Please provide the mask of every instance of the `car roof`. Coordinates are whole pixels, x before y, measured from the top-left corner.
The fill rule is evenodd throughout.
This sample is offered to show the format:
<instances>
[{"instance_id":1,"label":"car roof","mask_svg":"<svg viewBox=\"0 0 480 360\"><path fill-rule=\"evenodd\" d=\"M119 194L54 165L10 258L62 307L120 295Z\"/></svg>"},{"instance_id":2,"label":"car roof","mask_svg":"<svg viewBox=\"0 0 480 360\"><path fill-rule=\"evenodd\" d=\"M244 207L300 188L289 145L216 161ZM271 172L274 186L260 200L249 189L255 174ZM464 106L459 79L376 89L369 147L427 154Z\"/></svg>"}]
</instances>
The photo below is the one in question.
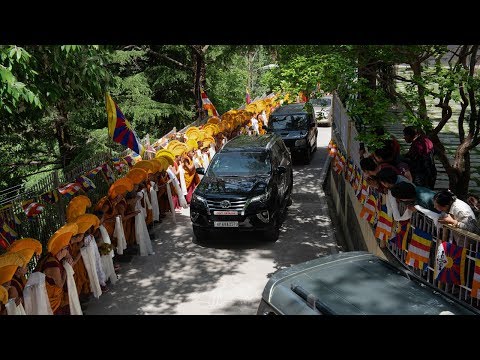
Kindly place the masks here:
<instances>
[{"instance_id":1,"label":"car roof","mask_svg":"<svg viewBox=\"0 0 480 360\"><path fill-rule=\"evenodd\" d=\"M261 151L266 149L270 147L280 137L276 134L271 133L269 134L260 135L256 136L244 135L239 135L227 142L223 147L220 152L241 151Z\"/></svg>"},{"instance_id":2,"label":"car roof","mask_svg":"<svg viewBox=\"0 0 480 360\"><path fill-rule=\"evenodd\" d=\"M267 302L280 313L287 314L318 314L291 288L297 286L308 294L308 298L317 298L323 308L334 314L362 315L391 314L420 315L439 315L443 310L456 314L480 314L476 309L439 293L437 289L415 278L413 274L405 270L397 268L376 256L370 253L361 251L331 255L295 265L289 268L281 270L272 275L265 288L262 297ZM404 274L411 274L409 278Z\"/></svg>"},{"instance_id":3,"label":"car roof","mask_svg":"<svg viewBox=\"0 0 480 360\"><path fill-rule=\"evenodd\" d=\"M271 115L278 115L297 114L307 114L309 111L305 108L306 104L307 106L312 104L304 103L296 103L294 104L290 104L282 106L275 110Z\"/></svg>"}]
</instances>

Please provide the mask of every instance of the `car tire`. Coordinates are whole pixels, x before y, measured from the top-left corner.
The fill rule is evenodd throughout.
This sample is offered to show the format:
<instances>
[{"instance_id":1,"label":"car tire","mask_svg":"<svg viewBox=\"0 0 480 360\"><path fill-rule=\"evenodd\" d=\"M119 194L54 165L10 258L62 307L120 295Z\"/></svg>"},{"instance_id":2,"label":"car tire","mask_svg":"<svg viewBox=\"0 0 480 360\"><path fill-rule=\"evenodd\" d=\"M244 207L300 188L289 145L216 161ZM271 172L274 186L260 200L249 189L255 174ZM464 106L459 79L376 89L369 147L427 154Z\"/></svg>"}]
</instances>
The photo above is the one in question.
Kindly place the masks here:
<instances>
[{"instance_id":1,"label":"car tire","mask_svg":"<svg viewBox=\"0 0 480 360\"><path fill-rule=\"evenodd\" d=\"M206 231L196 226L193 227L193 231L196 241L196 242L201 243L206 241L207 239L207 235L208 235Z\"/></svg>"},{"instance_id":2,"label":"car tire","mask_svg":"<svg viewBox=\"0 0 480 360\"><path fill-rule=\"evenodd\" d=\"M275 219L275 221L271 228L265 231L264 232L264 239L268 242L275 242L277 241L279 237L280 231L278 224L278 223Z\"/></svg>"},{"instance_id":3,"label":"car tire","mask_svg":"<svg viewBox=\"0 0 480 360\"><path fill-rule=\"evenodd\" d=\"M312 148L307 148L305 152L304 162L306 165L310 164L312 156L311 149Z\"/></svg>"},{"instance_id":4,"label":"car tire","mask_svg":"<svg viewBox=\"0 0 480 360\"><path fill-rule=\"evenodd\" d=\"M315 138L315 142L314 145L315 143L313 150L313 152L316 152L318 148L317 145L317 135Z\"/></svg>"},{"instance_id":5,"label":"car tire","mask_svg":"<svg viewBox=\"0 0 480 360\"><path fill-rule=\"evenodd\" d=\"M293 201L292 200L291 195L290 195L287 201L287 207L292 205Z\"/></svg>"}]
</instances>

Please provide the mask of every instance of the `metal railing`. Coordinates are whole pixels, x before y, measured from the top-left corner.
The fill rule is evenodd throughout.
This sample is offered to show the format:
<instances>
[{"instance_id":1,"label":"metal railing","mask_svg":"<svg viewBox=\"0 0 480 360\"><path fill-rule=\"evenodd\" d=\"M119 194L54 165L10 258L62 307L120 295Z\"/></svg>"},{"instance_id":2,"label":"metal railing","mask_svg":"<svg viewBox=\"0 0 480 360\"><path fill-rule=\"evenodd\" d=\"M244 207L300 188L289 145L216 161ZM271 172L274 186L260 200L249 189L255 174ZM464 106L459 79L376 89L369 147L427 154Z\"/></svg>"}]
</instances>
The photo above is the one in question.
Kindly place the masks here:
<instances>
[{"instance_id":1,"label":"metal railing","mask_svg":"<svg viewBox=\"0 0 480 360\"><path fill-rule=\"evenodd\" d=\"M417 276L427 281L444 293L454 297L480 310L480 299L472 298L471 294L475 265L476 254L480 251L480 236L464 230L443 225L437 227L432 219L420 211L415 211L412 216L410 222L412 228L418 228L432 235L432 245L430 249L429 263L425 271L420 270L406 264L406 259L408 252L408 243L406 251L396 247L395 242L387 241L387 249L402 265L410 270ZM435 277L435 265L438 248L442 241L451 241L452 239L460 246L466 248L466 256L464 266L464 275L465 283L461 285L448 284L438 281ZM355 121L352 120L338 96L334 93L333 100L333 119L332 134L340 141L339 150L346 152L345 156L352 161L359 169L359 143L356 139L358 133ZM350 186L343 176L337 176L338 180L344 184L338 187L339 191L346 186ZM402 203L398 205L401 213L405 210ZM359 201L351 197L350 201ZM365 221L357 215L359 221ZM347 206L341 203L340 207ZM393 229L398 225L394 223ZM379 239L376 244L380 246ZM372 237L374 232L372 225Z\"/></svg>"}]
</instances>

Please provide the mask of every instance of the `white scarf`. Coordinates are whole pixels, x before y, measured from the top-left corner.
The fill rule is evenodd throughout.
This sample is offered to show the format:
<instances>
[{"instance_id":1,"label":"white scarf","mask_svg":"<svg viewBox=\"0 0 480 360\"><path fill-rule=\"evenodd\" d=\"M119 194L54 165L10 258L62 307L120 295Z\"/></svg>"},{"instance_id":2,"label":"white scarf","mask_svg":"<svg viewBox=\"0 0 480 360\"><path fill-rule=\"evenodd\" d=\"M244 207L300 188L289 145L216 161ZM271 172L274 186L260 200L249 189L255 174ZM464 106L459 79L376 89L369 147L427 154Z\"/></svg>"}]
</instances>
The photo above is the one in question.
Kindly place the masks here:
<instances>
[{"instance_id":1,"label":"white scarf","mask_svg":"<svg viewBox=\"0 0 480 360\"><path fill-rule=\"evenodd\" d=\"M137 199L136 206L135 210L141 210L135 217L135 232L136 240L139 246L140 256L146 256L149 254L153 254L153 250L151 241L147 226L145 220L145 210L141 204L141 199Z\"/></svg>"},{"instance_id":2,"label":"white scarf","mask_svg":"<svg viewBox=\"0 0 480 360\"><path fill-rule=\"evenodd\" d=\"M213 158L216 153L215 146L214 144L210 144L209 152L210 156L210 159L214 159Z\"/></svg>"},{"instance_id":3,"label":"white scarf","mask_svg":"<svg viewBox=\"0 0 480 360\"><path fill-rule=\"evenodd\" d=\"M23 291L23 295L25 306L25 310L26 314L31 315L53 315L48 296L45 283L45 274L41 272L33 272L29 277Z\"/></svg>"},{"instance_id":4,"label":"white scarf","mask_svg":"<svg viewBox=\"0 0 480 360\"><path fill-rule=\"evenodd\" d=\"M75 282L73 275L74 271L71 265L65 260L63 263L67 276L66 280L67 284L69 300L70 314L73 315L83 315L80 304Z\"/></svg>"},{"instance_id":5,"label":"white scarf","mask_svg":"<svg viewBox=\"0 0 480 360\"><path fill-rule=\"evenodd\" d=\"M182 163L179 166L179 175L181 187L182 192L182 196L184 196L187 194L187 190L185 178L185 170Z\"/></svg>"},{"instance_id":6,"label":"white scarf","mask_svg":"<svg viewBox=\"0 0 480 360\"><path fill-rule=\"evenodd\" d=\"M203 161L202 161L204 165L204 168L207 169L209 165L209 161L210 161L207 153L202 153L202 157Z\"/></svg>"},{"instance_id":7,"label":"white scarf","mask_svg":"<svg viewBox=\"0 0 480 360\"><path fill-rule=\"evenodd\" d=\"M105 274L110 280L112 284L115 284L117 280L117 276L114 269L113 261L111 256L107 254L108 255L103 255L102 254L101 259L103 270Z\"/></svg>"},{"instance_id":8,"label":"white scarf","mask_svg":"<svg viewBox=\"0 0 480 360\"><path fill-rule=\"evenodd\" d=\"M184 208L186 208L189 206L188 205L184 196L182 196L182 191L179 184L178 180L174 173L173 173L171 169L167 169L167 172L170 178L171 179L177 194L179 194L178 197L180 205L181 206Z\"/></svg>"},{"instance_id":9,"label":"white scarf","mask_svg":"<svg viewBox=\"0 0 480 360\"><path fill-rule=\"evenodd\" d=\"M107 244L111 244L111 240L109 236L107 231L103 225L100 225L100 230L102 237L102 241ZM112 249L110 253L111 257L114 257L114 252Z\"/></svg>"},{"instance_id":10,"label":"white scarf","mask_svg":"<svg viewBox=\"0 0 480 360\"><path fill-rule=\"evenodd\" d=\"M80 249L81 254L88 276L90 284L91 291L93 292L94 297L98 299L102 292L100 286L95 263L95 255L93 250L92 245L94 246L90 240L90 235L86 239L86 245Z\"/></svg>"},{"instance_id":11,"label":"white scarf","mask_svg":"<svg viewBox=\"0 0 480 360\"><path fill-rule=\"evenodd\" d=\"M95 265L98 278L99 282L101 286L105 286L106 276L101 262L101 258L95 238L93 235L90 235L92 239L92 248L94 253L95 259Z\"/></svg>"},{"instance_id":12,"label":"white scarf","mask_svg":"<svg viewBox=\"0 0 480 360\"><path fill-rule=\"evenodd\" d=\"M152 209L153 220L155 221L159 221L160 217L159 218L160 213L159 208L157 195L156 184L153 182L151 182L151 186L150 190Z\"/></svg>"},{"instance_id":13,"label":"white scarf","mask_svg":"<svg viewBox=\"0 0 480 360\"><path fill-rule=\"evenodd\" d=\"M26 315L23 305L21 303L17 306L15 303L15 299L11 297L5 306L7 311L7 314L10 315Z\"/></svg>"},{"instance_id":14,"label":"white scarf","mask_svg":"<svg viewBox=\"0 0 480 360\"><path fill-rule=\"evenodd\" d=\"M126 249L127 245L126 241L123 227L120 215L116 215L116 220L114 232L113 236L117 239L117 252L119 255L123 255L123 250Z\"/></svg>"}]
</instances>

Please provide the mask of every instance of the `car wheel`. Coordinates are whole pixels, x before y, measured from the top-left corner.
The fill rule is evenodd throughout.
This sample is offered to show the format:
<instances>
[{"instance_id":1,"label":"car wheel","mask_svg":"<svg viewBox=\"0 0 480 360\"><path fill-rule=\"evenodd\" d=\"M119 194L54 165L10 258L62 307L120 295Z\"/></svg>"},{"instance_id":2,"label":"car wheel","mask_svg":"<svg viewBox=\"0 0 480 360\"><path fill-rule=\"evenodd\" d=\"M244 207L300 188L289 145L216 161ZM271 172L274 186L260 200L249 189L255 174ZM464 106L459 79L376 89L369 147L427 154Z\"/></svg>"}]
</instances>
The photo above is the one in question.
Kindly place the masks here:
<instances>
[{"instance_id":1,"label":"car wheel","mask_svg":"<svg viewBox=\"0 0 480 360\"><path fill-rule=\"evenodd\" d=\"M307 148L305 152L305 153L304 157L305 155L304 161L306 165L310 164L312 155L311 150L310 148Z\"/></svg>"},{"instance_id":2,"label":"car wheel","mask_svg":"<svg viewBox=\"0 0 480 360\"><path fill-rule=\"evenodd\" d=\"M290 195L287 201L287 206L291 206L293 202L291 196L292 195Z\"/></svg>"},{"instance_id":3,"label":"car wheel","mask_svg":"<svg viewBox=\"0 0 480 360\"><path fill-rule=\"evenodd\" d=\"M313 152L316 152L317 150L317 137L315 137L315 141L314 145L315 143L313 150Z\"/></svg>"},{"instance_id":4,"label":"car wheel","mask_svg":"<svg viewBox=\"0 0 480 360\"><path fill-rule=\"evenodd\" d=\"M277 221L275 219L275 221L271 228L265 231L264 232L264 237L266 241L271 242L275 242L277 241L279 237L280 231Z\"/></svg>"},{"instance_id":5,"label":"car wheel","mask_svg":"<svg viewBox=\"0 0 480 360\"><path fill-rule=\"evenodd\" d=\"M193 232L197 242L202 243L200 242L205 242L207 239L207 232L204 230L196 226L193 227Z\"/></svg>"}]
</instances>

